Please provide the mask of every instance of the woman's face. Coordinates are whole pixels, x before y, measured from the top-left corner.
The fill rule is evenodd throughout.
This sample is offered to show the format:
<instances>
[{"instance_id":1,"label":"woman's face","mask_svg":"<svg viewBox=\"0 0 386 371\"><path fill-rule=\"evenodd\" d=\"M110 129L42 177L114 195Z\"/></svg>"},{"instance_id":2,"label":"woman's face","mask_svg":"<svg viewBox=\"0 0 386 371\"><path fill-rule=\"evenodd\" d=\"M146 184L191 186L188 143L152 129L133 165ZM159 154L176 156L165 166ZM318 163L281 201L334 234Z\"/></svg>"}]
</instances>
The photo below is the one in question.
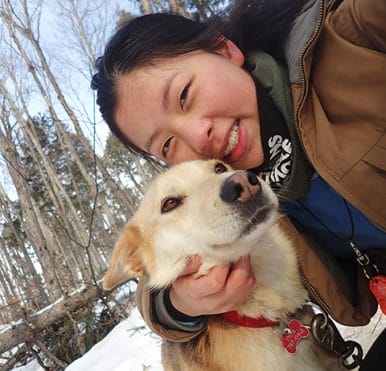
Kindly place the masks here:
<instances>
[{"instance_id":1,"label":"woman's face","mask_svg":"<svg viewBox=\"0 0 386 371\"><path fill-rule=\"evenodd\" d=\"M171 166L186 160L215 158L223 160L237 169L251 168L262 164L263 160L255 85L251 76L241 68L244 62L244 57L240 50L228 40L226 44L218 54L202 51L197 51L170 59L161 60L153 65L139 68L119 78L118 83L118 105L115 117L119 130L133 143L143 150L163 160Z\"/></svg>"}]
</instances>

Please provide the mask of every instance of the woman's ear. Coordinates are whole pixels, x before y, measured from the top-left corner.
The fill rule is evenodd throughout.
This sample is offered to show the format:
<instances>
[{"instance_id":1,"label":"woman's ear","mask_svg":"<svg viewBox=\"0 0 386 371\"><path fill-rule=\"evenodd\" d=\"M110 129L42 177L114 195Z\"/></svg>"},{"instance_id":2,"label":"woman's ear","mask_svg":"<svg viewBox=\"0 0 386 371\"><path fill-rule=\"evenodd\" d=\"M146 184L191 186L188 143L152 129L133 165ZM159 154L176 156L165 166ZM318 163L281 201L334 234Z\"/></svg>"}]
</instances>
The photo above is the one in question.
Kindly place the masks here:
<instances>
[{"instance_id":1,"label":"woman's ear","mask_svg":"<svg viewBox=\"0 0 386 371\"><path fill-rule=\"evenodd\" d=\"M224 45L222 47L219 51L220 53L221 54L227 58L232 62L239 66L243 66L245 61L245 57L241 50L239 49L235 43L228 39L225 39Z\"/></svg>"}]
</instances>

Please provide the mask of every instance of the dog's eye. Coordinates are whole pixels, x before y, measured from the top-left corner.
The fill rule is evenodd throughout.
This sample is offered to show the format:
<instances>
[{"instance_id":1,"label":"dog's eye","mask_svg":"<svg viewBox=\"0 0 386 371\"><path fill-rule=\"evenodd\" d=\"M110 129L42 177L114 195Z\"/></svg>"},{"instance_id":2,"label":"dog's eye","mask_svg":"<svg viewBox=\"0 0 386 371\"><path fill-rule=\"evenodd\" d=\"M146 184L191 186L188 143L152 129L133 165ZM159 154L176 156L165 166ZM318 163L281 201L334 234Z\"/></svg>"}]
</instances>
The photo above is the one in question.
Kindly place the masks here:
<instances>
[{"instance_id":1,"label":"dog's eye","mask_svg":"<svg viewBox=\"0 0 386 371\"><path fill-rule=\"evenodd\" d=\"M215 164L214 169L216 174L223 173L227 171L227 170L226 166L222 163L219 162Z\"/></svg>"},{"instance_id":2,"label":"dog's eye","mask_svg":"<svg viewBox=\"0 0 386 371\"><path fill-rule=\"evenodd\" d=\"M182 198L172 197L168 197L163 200L161 204L161 213L166 213L171 211L182 204Z\"/></svg>"}]
</instances>

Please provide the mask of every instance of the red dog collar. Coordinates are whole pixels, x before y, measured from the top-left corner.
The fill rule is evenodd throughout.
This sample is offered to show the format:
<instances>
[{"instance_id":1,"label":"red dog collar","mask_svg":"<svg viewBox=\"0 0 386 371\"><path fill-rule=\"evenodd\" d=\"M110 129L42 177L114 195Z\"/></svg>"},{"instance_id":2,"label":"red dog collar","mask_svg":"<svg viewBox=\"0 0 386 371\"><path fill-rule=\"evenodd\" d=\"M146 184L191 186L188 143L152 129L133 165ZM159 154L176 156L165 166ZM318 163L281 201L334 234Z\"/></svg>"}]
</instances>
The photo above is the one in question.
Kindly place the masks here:
<instances>
[{"instance_id":1,"label":"red dog collar","mask_svg":"<svg viewBox=\"0 0 386 371\"><path fill-rule=\"evenodd\" d=\"M266 327L270 327L278 325L280 323L277 321L272 321L267 319L263 317L254 318L246 316L241 315L236 311L228 311L230 312L223 313L222 312L221 317L228 321L243 327L260 328Z\"/></svg>"}]
</instances>

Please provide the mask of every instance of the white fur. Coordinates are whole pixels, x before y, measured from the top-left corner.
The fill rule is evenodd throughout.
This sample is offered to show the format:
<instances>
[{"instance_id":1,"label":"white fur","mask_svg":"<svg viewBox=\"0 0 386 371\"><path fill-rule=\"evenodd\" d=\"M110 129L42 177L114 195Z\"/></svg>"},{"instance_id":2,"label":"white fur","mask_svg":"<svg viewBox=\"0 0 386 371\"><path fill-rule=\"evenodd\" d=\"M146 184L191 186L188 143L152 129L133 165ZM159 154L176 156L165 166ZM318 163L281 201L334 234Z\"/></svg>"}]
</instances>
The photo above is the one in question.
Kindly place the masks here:
<instances>
[{"instance_id":1,"label":"white fur","mask_svg":"<svg viewBox=\"0 0 386 371\"><path fill-rule=\"evenodd\" d=\"M149 279L149 286L155 288L165 288L178 278L188 259L195 255L200 256L202 264L199 274L204 274L213 266L235 262L242 256L250 254L256 281L255 287L247 300L236 310L241 314L253 317L264 317L271 320L280 320L284 326L288 323L288 315L297 311L307 300L307 293L302 285L298 271L296 255L293 246L278 225L276 213L278 202L270 187L260 179L261 192L256 198L257 212L261 209L269 209L265 219L256 224L246 236L241 233L250 222L251 215L246 215L243 203L224 202L220 196L220 190L224 181L233 174L233 169L217 175L214 169L216 161L185 162L160 175L150 187L137 212L126 228L117 244L110 267L105 278L105 287L110 288L132 275L146 274ZM324 356L309 339L301 343L297 354L289 354L281 344L280 333L284 327L274 328L253 329L223 325L219 327L210 317L208 327L210 347L203 356L209 357L210 362L205 367L197 365L178 345L165 342L164 363L166 369L199 370L203 369L236 370L338 370L337 362L322 362ZM166 197L178 197L183 201L177 208L165 213L161 213L161 206Z\"/></svg>"}]
</instances>

